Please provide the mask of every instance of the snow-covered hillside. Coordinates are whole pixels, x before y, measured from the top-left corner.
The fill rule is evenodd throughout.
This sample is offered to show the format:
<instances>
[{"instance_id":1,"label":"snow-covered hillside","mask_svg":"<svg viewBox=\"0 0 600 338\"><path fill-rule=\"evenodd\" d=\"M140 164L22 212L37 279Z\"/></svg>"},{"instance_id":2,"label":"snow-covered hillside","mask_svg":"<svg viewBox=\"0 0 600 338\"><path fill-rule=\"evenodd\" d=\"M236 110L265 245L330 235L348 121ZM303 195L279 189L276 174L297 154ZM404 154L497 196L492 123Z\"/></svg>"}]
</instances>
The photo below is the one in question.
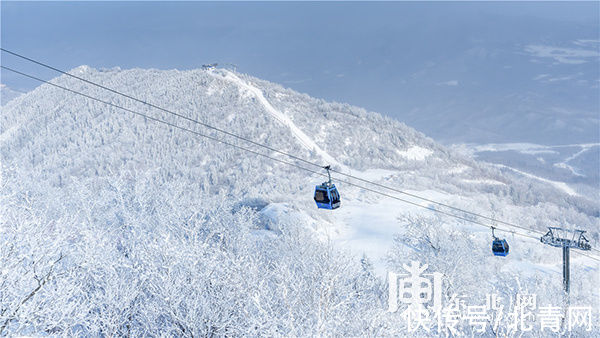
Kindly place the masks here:
<instances>
[{"instance_id":1,"label":"snow-covered hillside","mask_svg":"<svg viewBox=\"0 0 600 338\"><path fill-rule=\"evenodd\" d=\"M335 211L317 210L312 199L313 188L325 178L154 122L45 84L3 106L0 121L0 150L2 162L0 257L4 263L0 272L0 327L10 334L207 335L404 335L407 329L399 314L387 314L387 286L384 274L416 259L443 273L450 282L445 296L458 293L475 302L488 292L508 296L537 290L539 303L560 305L560 251L533 240L501 232L511 243L511 254L503 259L490 255L490 230L338 182L343 206ZM465 153L449 149L400 122L346 104L325 102L247 75L223 70L97 70L81 65L72 73L170 110L308 160L437 201L544 232L549 225L583 229L593 247L599 247L599 201L505 168L479 163ZM121 106L288 161L292 160L98 88L62 75L53 82ZM596 261L572 253L572 303L598 307L599 266ZM414 203L431 206L419 199L398 195Z\"/></svg>"},{"instance_id":2,"label":"snow-covered hillside","mask_svg":"<svg viewBox=\"0 0 600 338\"><path fill-rule=\"evenodd\" d=\"M600 199L600 143L591 143L548 146L544 145L525 143L513 143L509 144L459 145L453 146L460 151L465 151L478 159L499 165L513 168L517 171L525 172L524 175L534 175L538 180L548 182L557 186L561 186L572 194L576 193L594 199Z\"/></svg>"}]
</instances>

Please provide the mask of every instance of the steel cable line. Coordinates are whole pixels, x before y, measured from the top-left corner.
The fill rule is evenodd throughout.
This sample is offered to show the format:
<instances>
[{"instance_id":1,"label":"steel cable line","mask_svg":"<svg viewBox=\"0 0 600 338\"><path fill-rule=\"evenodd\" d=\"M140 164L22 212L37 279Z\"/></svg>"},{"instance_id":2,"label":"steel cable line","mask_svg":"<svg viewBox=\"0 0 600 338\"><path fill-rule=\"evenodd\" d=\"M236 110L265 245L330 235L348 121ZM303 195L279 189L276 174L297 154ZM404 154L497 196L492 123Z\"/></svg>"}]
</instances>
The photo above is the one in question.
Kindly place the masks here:
<instances>
[{"instance_id":1,"label":"steel cable line","mask_svg":"<svg viewBox=\"0 0 600 338\"><path fill-rule=\"evenodd\" d=\"M1 50L12 55L47 68L76 79L130 99L192 122L247 142L280 154L287 156L291 158L313 166L322 167L318 164L268 146L229 132L183 115L166 109L148 102L138 99L130 95L122 93L118 91L77 76L44 63L14 52L5 49L0 47ZM338 170L331 169L332 172L375 186L379 187L438 205L467 214L482 218L497 223L506 225L540 235L544 235L544 232L497 219L439 202L410 193L375 182L372 182L350 174L347 174ZM600 252L598 249L592 248L593 251Z\"/></svg>"},{"instance_id":2,"label":"steel cable line","mask_svg":"<svg viewBox=\"0 0 600 338\"><path fill-rule=\"evenodd\" d=\"M257 142L251 140L227 131L188 117L153 104L136 98L130 95L122 93L118 91L77 76L44 63L14 52L5 49L0 47L1 50L12 55L47 68L76 79L130 99L192 122L247 142L302 162L313 166L322 167L321 165ZM497 223L517 228L540 235L544 235L544 232L497 219L439 202L375 182L372 182L350 174L347 174L338 170L331 169L332 172L375 186L379 187L438 205L467 214L482 218ZM593 248L593 251L600 252L600 250Z\"/></svg>"},{"instance_id":3,"label":"steel cable line","mask_svg":"<svg viewBox=\"0 0 600 338\"><path fill-rule=\"evenodd\" d=\"M144 114L92 96L51 82L16 70L5 66L0 66L2 68L18 74L50 85L87 98L134 114L151 120L157 122L165 124L171 127L180 129L194 134L203 137L255 154L285 164L322 176L328 176L320 171L314 170L286 161L237 145L196 131L188 128L182 127L173 123ZM380 192L345 180L337 179L337 181L353 186L407 203L449 216L457 218L461 220L491 228L492 226L473 220L459 216L430 207L426 206L391 195ZM516 233L514 231L497 228L497 230ZM522 235L527 237L537 239L537 237L526 235Z\"/></svg>"},{"instance_id":4,"label":"steel cable line","mask_svg":"<svg viewBox=\"0 0 600 338\"><path fill-rule=\"evenodd\" d=\"M254 141L200 121L161 107L116 90L72 74L44 63L5 49L0 47L0 50L12 55L68 76L127 98L181 118L191 122L199 124L205 127L225 134L263 148L316 167L323 168L319 163L312 162L261 143ZM517 228L540 235L545 234L543 232L480 214L466 210L433 200L375 182L370 181L335 169L329 169L335 173L371 185L386 189L431 203L497 223Z\"/></svg>"},{"instance_id":5,"label":"steel cable line","mask_svg":"<svg viewBox=\"0 0 600 338\"><path fill-rule=\"evenodd\" d=\"M301 166L297 164L279 159L236 144L231 143L209 135L203 134L197 131L184 127L175 124L167 121L144 114L92 96L51 82L19 71L2 65L0 65L0 68L7 70L26 77L87 98L131 113L145 118L180 130L189 132L197 136L201 136L220 143L234 147L277 162L291 166L322 176L328 176L321 172ZM337 181L387 197L438 213L488 228L493 228L497 230L537 240L540 238L534 236L500 228L437 209L410 201L373 189L356 184L345 180L337 179ZM578 252L576 252L582 255L600 262L600 258Z\"/></svg>"}]
</instances>

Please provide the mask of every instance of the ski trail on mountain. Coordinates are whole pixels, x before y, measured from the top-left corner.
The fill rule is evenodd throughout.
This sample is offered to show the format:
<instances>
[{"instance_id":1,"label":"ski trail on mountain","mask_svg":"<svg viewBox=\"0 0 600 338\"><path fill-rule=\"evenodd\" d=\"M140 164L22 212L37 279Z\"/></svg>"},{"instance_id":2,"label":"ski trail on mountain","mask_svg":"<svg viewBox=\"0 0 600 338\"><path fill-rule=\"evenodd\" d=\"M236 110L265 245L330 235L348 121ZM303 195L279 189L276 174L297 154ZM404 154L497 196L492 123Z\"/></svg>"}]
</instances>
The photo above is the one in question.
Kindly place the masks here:
<instances>
[{"instance_id":1,"label":"ski trail on mountain","mask_svg":"<svg viewBox=\"0 0 600 338\"><path fill-rule=\"evenodd\" d=\"M326 164L332 165L342 172L359 178L359 179L376 181L391 175L387 170L370 170L369 172L356 170L349 167L339 162L332 156L320 147L305 133L286 115L272 106L264 96L261 89L241 79L234 73L225 69L218 70L209 72L214 75L219 74L219 78L230 82L245 90L256 98L269 114L282 124L290 129L293 135L303 147L318 154L325 160ZM399 152L402 155L411 159L423 160L428 156L432 154L431 150L420 147L413 147L405 153Z\"/></svg>"},{"instance_id":2,"label":"ski trail on mountain","mask_svg":"<svg viewBox=\"0 0 600 338\"><path fill-rule=\"evenodd\" d=\"M549 184L571 196L580 196L579 194L565 183L561 182L554 181L537 176L517 169L505 165L499 164L493 164L496 166L501 168L505 168L524 176Z\"/></svg>"},{"instance_id":3,"label":"ski trail on mountain","mask_svg":"<svg viewBox=\"0 0 600 338\"><path fill-rule=\"evenodd\" d=\"M297 127L289 117L272 106L264 96L260 89L244 81L231 72L226 70L222 70L225 72L224 79L234 83L253 95L261 104L269 114L282 124L289 128L292 133L300 143L304 147L310 151L314 151L325 160L326 164L335 165L341 168L345 168L345 166L336 160L336 159L321 148L306 134L301 129Z\"/></svg>"},{"instance_id":4,"label":"ski trail on mountain","mask_svg":"<svg viewBox=\"0 0 600 338\"><path fill-rule=\"evenodd\" d=\"M574 167L569 164L569 162L575 159L580 156L594 147L599 146L600 146L600 144L580 144L582 145L578 145L581 149L577 152L565 159L561 162L555 163L554 166L561 168L565 168L571 171L571 173L577 176L584 177L586 176L582 174L577 171Z\"/></svg>"}]
</instances>

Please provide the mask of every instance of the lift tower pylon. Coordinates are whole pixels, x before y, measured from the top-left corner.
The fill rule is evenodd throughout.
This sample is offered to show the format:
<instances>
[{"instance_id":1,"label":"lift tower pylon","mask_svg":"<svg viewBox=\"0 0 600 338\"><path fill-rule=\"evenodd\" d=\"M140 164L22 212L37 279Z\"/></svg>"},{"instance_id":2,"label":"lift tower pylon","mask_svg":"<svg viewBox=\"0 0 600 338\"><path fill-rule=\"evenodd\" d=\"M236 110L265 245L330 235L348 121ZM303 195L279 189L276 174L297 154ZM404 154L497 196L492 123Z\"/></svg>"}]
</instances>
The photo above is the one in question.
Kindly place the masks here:
<instances>
[{"instance_id":1,"label":"lift tower pylon","mask_svg":"<svg viewBox=\"0 0 600 338\"><path fill-rule=\"evenodd\" d=\"M581 230L572 230L556 227L549 227L549 231L540 239L542 243L556 247L561 247L563 252L563 290L568 296L570 287L570 273L569 258L570 254L569 252L570 248L573 248L587 251L591 249L589 242L583 235L585 231Z\"/></svg>"}]
</instances>

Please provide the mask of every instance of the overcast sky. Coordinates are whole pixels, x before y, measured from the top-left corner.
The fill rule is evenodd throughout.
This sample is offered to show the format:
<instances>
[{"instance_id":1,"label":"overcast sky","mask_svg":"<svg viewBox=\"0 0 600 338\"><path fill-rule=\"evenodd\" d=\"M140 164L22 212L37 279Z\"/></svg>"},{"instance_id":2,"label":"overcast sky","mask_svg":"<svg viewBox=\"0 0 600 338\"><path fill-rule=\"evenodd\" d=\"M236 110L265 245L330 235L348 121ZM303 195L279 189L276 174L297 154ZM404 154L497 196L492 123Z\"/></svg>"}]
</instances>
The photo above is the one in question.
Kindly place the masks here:
<instances>
[{"instance_id":1,"label":"overcast sky","mask_svg":"<svg viewBox=\"0 0 600 338\"><path fill-rule=\"evenodd\" d=\"M90 2L36 3L2 1L1 46L49 63L63 69L70 69L83 64L95 67L190 69L212 62L237 64L239 71L321 98L348 103L393 116L437 138L453 141L464 132L446 127L449 122L431 123L448 115L486 117L480 114L525 113L543 106L544 110L555 108L575 112L586 118L593 118L598 112L599 2L569 3L543 2L514 3L448 2L318 3L246 2L242 3ZM49 78L57 76L2 53L2 63ZM39 85L3 71L1 83L24 92ZM585 131L582 140L597 137L597 133ZM475 129L470 137L474 140L483 132ZM527 137L514 132L525 141Z\"/></svg>"}]
</instances>

